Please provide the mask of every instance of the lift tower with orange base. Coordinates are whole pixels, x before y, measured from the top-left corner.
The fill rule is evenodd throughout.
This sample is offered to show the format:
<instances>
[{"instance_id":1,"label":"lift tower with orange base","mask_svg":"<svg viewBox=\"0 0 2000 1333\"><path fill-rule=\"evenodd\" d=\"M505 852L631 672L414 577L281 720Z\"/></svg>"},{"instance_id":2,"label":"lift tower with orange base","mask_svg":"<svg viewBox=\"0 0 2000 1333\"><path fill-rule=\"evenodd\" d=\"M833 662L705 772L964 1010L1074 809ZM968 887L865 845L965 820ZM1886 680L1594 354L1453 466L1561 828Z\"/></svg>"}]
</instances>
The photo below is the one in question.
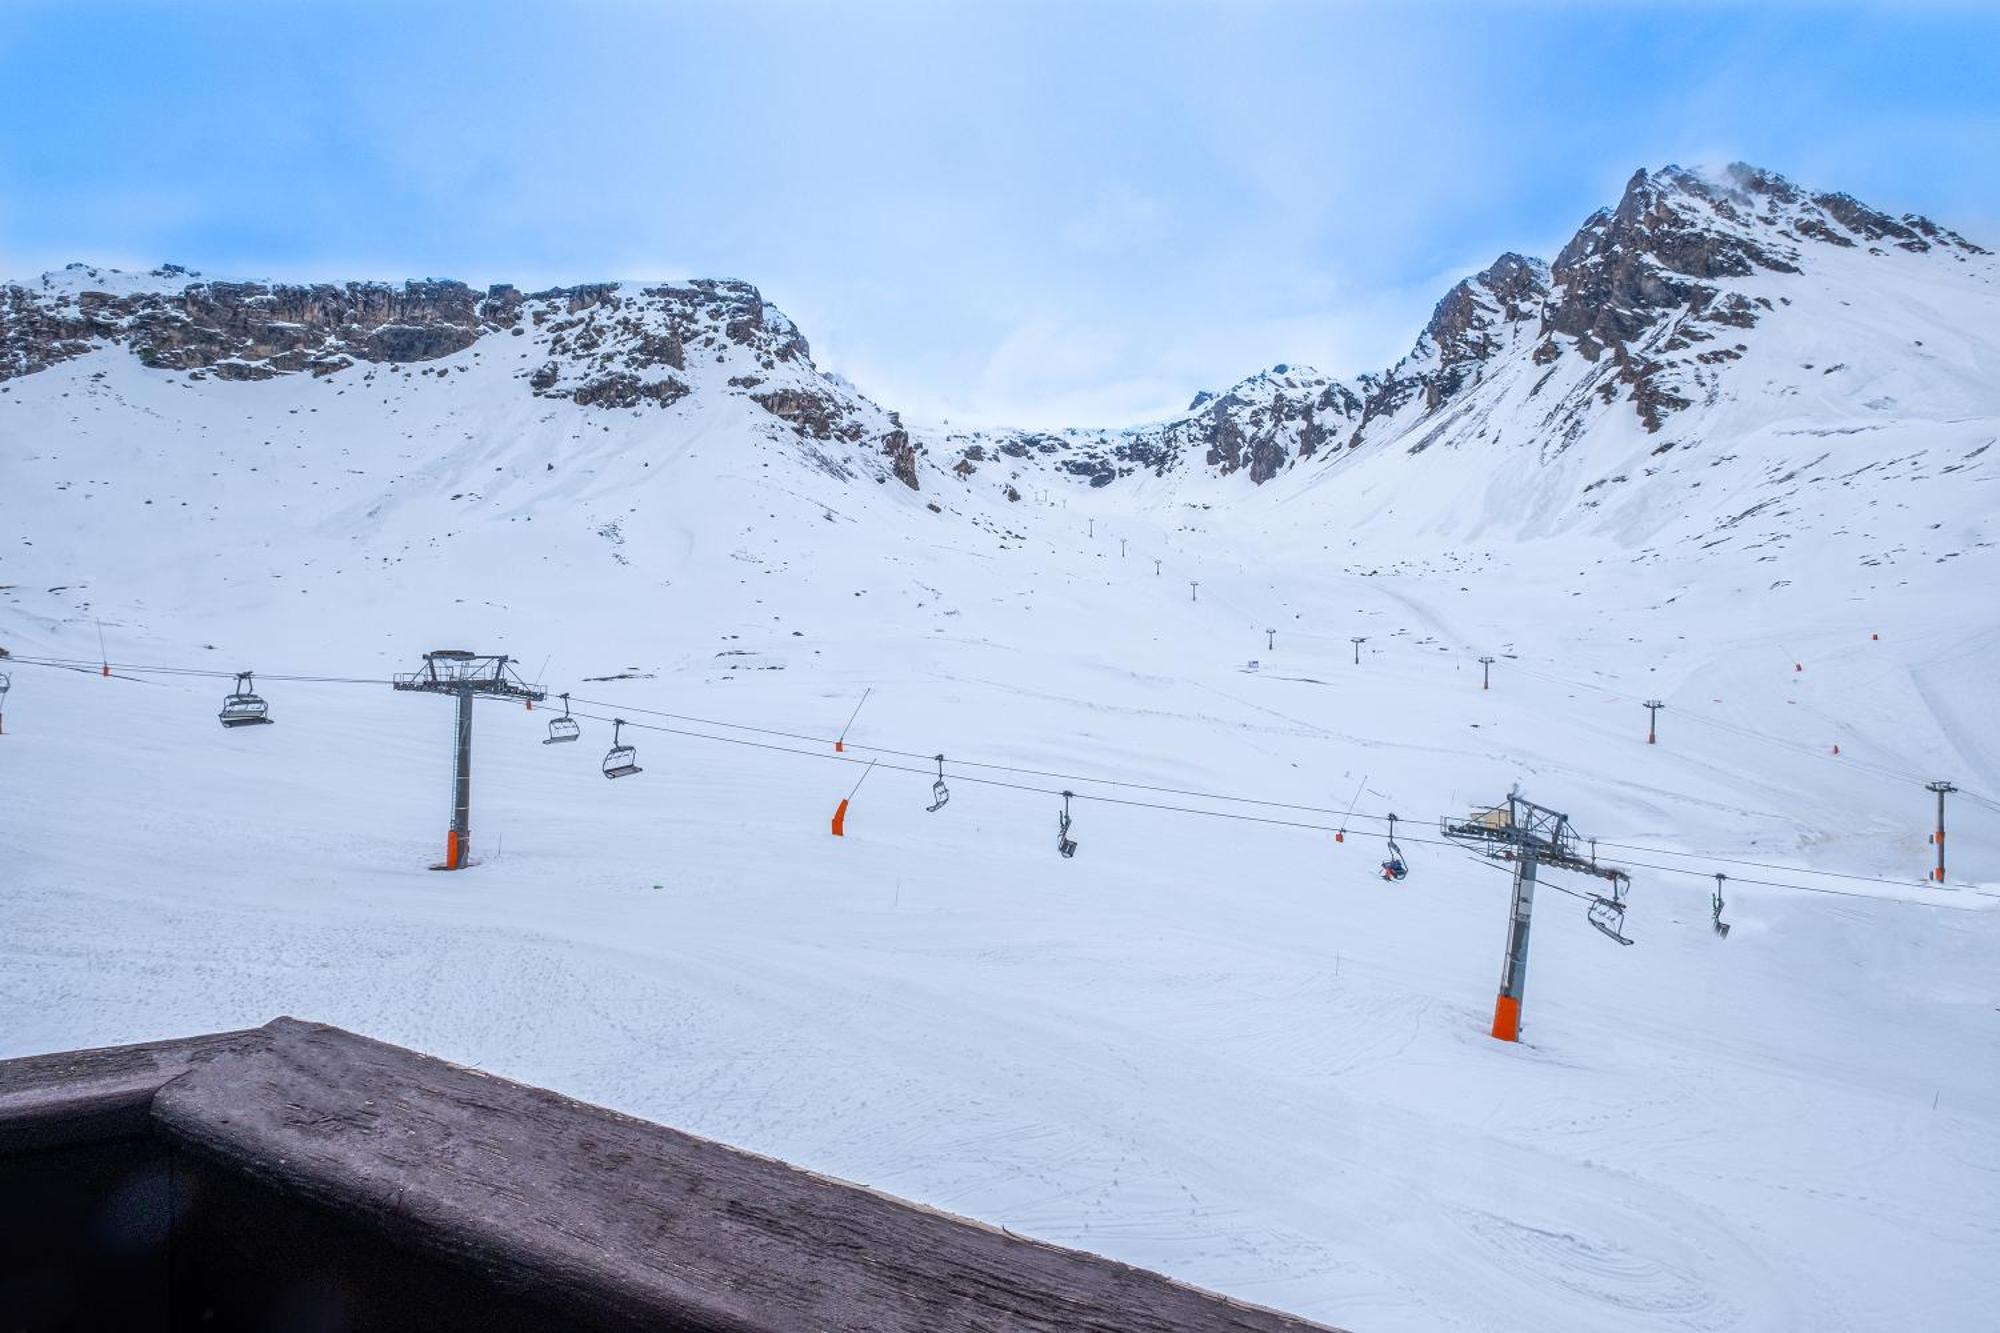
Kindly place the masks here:
<instances>
[{"instance_id":1,"label":"lift tower with orange base","mask_svg":"<svg viewBox=\"0 0 2000 1333\"><path fill-rule=\"evenodd\" d=\"M524 700L529 706L546 698L545 689L522 682L507 656L478 655L464 650L438 650L425 654L423 667L415 672L392 676L394 690L453 695L458 701L455 738L453 817L447 836L445 859L433 869L462 870L469 863L470 756L473 704L476 696Z\"/></svg>"},{"instance_id":2,"label":"lift tower with orange base","mask_svg":"<svg viewBox=\"0 0 2000 1333\"><path fill-rule=\"evenodd\" d=\"M1464 820L1442 820L1442 831L1448 839L1477 848L1485 856L1514 864L1514 874L1506 956L1490 1035L1505 1042L1519 1040L1533 898L1539 866L1591 875L1611 882L1611 895L1588 894L1588 919L1593 927L1623 946L1633 942L1623 934L1625 896L1631 879L1623 870L1601 865L1584 852L1567 816L1510 793L1502 804L1475 812Z\"/></svg>"}]
</instances>

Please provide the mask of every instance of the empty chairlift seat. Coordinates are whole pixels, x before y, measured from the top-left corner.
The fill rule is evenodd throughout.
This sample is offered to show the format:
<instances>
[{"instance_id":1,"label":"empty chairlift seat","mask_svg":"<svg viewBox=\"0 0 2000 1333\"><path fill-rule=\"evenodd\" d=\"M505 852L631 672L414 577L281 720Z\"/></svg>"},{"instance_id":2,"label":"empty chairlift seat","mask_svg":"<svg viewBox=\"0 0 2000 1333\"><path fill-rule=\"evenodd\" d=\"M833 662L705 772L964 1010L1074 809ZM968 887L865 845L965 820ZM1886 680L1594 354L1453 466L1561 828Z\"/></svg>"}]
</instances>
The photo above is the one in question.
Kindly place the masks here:
<instances>
[{"instance_id":1,"label":"empty chairlift seat","mask_svg":"<svg viewBox=\"0 0 2000 1333\"><path fill-rule=\"evenodd\" d=\"M603 761L602 770L607 779L614 779L637 774L643 771L636 763L636 748L621 742L620 733L624 724L623 719L614 719L614 743Z\"/></svg>"},{"instance_id":2,"label":"empty chairlift seat","mask_svg":"<svg viewBox=\"0 0 2000 1333\"><path fill-rule=\"evenodd\" d=\"M549 733L542 743L551 744L577 741L580 734L579 724L570 716L568 692L560 695L564 705L563 717L552 719L549 725Z\"/></svg>"},{"instance_id":3,"label":"empty chairlift seat","mask_svg":"<svg viewBox=\"0 0 2000 1333\"><path fill-rule=\"evenodd\" d=\"M219 720L225 728L230 728L271 723L267 702L254 691L251 672L237 673L235 689L226 697L218 715Z\"/></svg>"}]
</instances>

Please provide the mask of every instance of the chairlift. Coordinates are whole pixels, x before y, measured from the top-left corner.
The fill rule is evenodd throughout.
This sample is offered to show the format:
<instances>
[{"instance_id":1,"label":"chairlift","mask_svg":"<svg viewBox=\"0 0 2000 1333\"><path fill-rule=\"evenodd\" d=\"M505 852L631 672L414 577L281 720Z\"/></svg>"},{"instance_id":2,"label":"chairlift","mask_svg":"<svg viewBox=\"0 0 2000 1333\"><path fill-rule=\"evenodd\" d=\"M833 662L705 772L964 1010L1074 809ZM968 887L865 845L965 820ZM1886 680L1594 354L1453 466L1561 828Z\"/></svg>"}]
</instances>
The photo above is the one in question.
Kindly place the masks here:
<instances>
[{"instance_id":1,"label":"chairlift","mask_svg":"<svg viewBox=\"0 0 2000 1333\"><path fill-rule=\"evenodd\" d=\"M564 713L562 717L550 720L548 736L543 741L544 745L576 741L580 734L580 725L569 715L569 693L564 693L560 696L564 705Z\"/></svg>"},{"instance_id":2,"label":"chairlift","mask_svg":"<svg viewBox=\"0 0 2000 1333\"><path fill-rule=\"evenodd\" d=\"M1062 794L1064 803L1063 809L1059 815L1058 836L1057 846L1060 853L1064 858L1073 858L1078 844L1067 835L1071 826L1070 801L1074 793L1065 790Z\"/></svg>"},{"instance_id":3,"label":"chairlift","mask_svg":"<svg viewBox=\"0 0 2000 1333\"><path fill-rule=\"evenodd\" d=\"M1635 942L1623 933L1623 928L1626 905L1621 899L1592 894L1587 913L1588 922L1599 931L1621 945L1628 946Z\"/></svg>"},{"instance_id":4,"label":"chairlift","mask_svg":"<svg viewBox=\"0 0 2000 1333\"><path fill-rule=\"evenodd\" d=\"M1388 858L1381 863L1380 874L1383 879L1391 882L1400 881L1408 876L1408 868L1401 849L1394 838L1395 826L1398 818L1393 812L1388 814L1389 830L1387 841Z\"/></svg>"},{"instance_id":5,"label":"chairlift","mask_svg":"<svg viewBox=\"0 0 2000 1333\"><path fill-rule=\"evenodd\" d=\"M602 770L606 779L614 779L637 774L643 771L636 763L636 747L621 743L620 733L625 722L621 719L614 719L614 743L603 760Z\"/></svg>"},{"instance_id":6,"label":"chairlift","mask_svg":"<svg viewBox=\"0 0 2000 1333\"><path fill-rule=\"evenodd\" d=\"M1732 926L1721 919L1725 904L1723 893L1723 884L1728 876L1719 872L1714 875L1717 882L1712 897L1712 923L1714 931L1718 936L1726 939Z\"/></svg>"},{"instance_id":7,"label":"chairlift","mask_svg":"<svg viewBox=\"0 0 2000 1333\"><path fill-rule=\"evenodd\" d=\"M219 721L226 729L250 725L269 724L273 721L268 715L268 703L254 691L252 672L237 673L234 691L227 695L218 714Z\"/></svg>"},{"instance_id":8,"label":"chairlift","mask_svg":"<svg viewBox=\"0 0 2000 1333\"><path fill-rule=\"evenodd\" d=\"M925 809L933 813L943 808L949 802L949 792L944 780L943 766L944 762L943 753L935 756L938 767L938 776L933 786L934 802Z\"/></svg>"}]
</instances>

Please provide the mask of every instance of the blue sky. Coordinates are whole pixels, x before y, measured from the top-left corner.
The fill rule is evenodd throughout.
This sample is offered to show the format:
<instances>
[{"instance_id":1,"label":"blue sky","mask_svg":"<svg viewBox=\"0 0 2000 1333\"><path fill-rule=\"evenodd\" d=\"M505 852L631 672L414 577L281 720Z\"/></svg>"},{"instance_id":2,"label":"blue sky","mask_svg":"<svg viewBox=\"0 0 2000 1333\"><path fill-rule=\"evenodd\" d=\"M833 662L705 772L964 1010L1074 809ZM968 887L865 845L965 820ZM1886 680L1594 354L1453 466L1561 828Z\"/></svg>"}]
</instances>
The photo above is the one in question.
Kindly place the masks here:
<instances>
[{"instance_id":1,"label":"blue sky","mask_svg":"<svg viewBox=\"0 0 2000 1333\"><path fill-rule=\"evenodd\" d=\"M0 7L0 274L21 278L75 259L146 268L171 259L219 276L327 279L435 276L541 285L624 277L741 276L800 321L821 363L916 418L967 424L1118 424L1175 410L1193 393L1284 360L1348 376L1395 360L1448 284L1510 248L1547 257L1640 166L1747 160L1895 211L1923 211L1989 245L2000 243L2000 10L1991 5L1122 3L509 3L10 3Z\"/></svg>"}]
</instances>

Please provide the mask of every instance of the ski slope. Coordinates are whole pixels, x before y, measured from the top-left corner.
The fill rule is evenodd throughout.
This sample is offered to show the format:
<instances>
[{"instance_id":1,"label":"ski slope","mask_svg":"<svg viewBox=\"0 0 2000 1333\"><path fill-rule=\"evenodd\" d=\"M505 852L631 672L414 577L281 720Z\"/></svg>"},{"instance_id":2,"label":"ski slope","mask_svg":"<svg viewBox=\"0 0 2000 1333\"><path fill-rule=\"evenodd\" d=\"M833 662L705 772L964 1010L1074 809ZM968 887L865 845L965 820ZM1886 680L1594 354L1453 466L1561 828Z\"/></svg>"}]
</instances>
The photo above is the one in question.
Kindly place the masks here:
<instances>
[{"instance_id":1,"label":"ski slope","mask_svg":"<svg viewBox=\"0 0 2000 1333\"><path fill-rule=\"evenodd\" d=\"M0 746L0 1055L163 1037L296 1015L337 1023L938 1206L1353 1329L1980 1329L2000 1292L2000 820L1970 795L1951 798L1951 883L1929 886L1930 777L2000 796L2000 715L1985 679L2000 621L1973 590L1991 573L1980 471L1906 482L1971 525L1963 569L1927 560L1858 584L1838 514L1797 521L1777 563L1685 552L1635 527L1579 522L1500 530L1464 452L1352 463L1350 485L1272 486L1229 503L1183 484L1053 489L1013 505L927 467L922 490L835 477L737 400L691 397L664 418L526 398L498 356L454 355L449 376L188 382L106 348L10 383L0 402L0 642L18 656L97 662L127 664L381 681L435 647L509 653L586 717L581 744L542 746L549 711L482 705L476 735L472 870L435 875L449 813L450 704L373 684L259 680L277 725L224 731L213 718L228 679L14 665ZM1522 1045L1487 1037L1505 924L1506 870L1437 844L1437 819L1499 800L1515 782L1635 866L1626 949L1594 933L1552 873L1538 897ZM608 783L597 772L613 715L674 731L630 730L644 774ZM1892 425L1943 458L1991 420ZM1390 810L1413 870L1400 885L1376 876ZM945 755L950 804L930 815L931 764L862 748ZM1074 860L1054 849L1060 790L1075 791ZM1891 543L1935 540L1928 514L1884 520ZM1727 941L1710 931L1712 871L1728 871ZM1093 778L1277 802L1303 810L1107 786ZM1663 699L1659 745L1645 745L1645 698ZM867 690L845 754L828 743ZM827 819L859 779L843 839Z\"/></svg>"}]
</instances>

